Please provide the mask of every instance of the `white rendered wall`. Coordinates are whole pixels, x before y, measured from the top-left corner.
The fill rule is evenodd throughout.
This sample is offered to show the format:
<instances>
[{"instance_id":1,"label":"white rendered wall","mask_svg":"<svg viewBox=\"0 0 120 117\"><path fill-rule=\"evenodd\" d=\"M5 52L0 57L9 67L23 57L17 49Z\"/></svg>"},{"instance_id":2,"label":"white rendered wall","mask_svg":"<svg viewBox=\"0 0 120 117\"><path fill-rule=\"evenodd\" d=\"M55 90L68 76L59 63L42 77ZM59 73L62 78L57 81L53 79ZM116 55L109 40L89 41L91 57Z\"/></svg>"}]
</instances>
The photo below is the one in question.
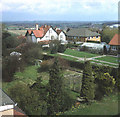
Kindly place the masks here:
<instances>
[{"instance_id":1,"label":"white rendered wall","mask_svg":"<svg viewBox=\"0 0 120 117\"><path fill-rule=\"evenodd\" d=\"M54 39L58 39L58 36L57 33L51 28L47 32L45 35L42 39L40 39L40 41L48 41L51 40L52 37L54 37ZM39 40L39 39L38 40Z\"/></svg>"}]
</instances>

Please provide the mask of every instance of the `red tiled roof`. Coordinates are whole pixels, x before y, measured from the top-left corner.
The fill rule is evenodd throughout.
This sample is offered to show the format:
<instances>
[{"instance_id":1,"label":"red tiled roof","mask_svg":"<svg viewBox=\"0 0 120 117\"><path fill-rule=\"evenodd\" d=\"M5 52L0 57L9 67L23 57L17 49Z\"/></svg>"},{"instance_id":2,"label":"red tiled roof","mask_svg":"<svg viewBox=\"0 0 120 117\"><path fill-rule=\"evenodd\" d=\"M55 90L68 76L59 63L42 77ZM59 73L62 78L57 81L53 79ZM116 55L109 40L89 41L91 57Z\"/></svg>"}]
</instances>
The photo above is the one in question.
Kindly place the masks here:
<instances>
[{"instance_id":1,"label":"red tiled roof","mask_svg":"<svg viewBox=\"0 0 120 117\"><path fill-rule=\"evenodd\" d=\"M28 33L31 34L31 32L34 30L28 30Z\"/></svg>"},{"instance_id":2,"label":"red tiled roof","mask_svg":"<svg viewBox=\"0 0 120 117\"><path fill-rule=\"evenodd\" d=\"M111 41L110 40L109 45L120 45L120 34L115 34Z\"/></svg>"},{"instance_id":3,"label":"red tiled roof","mask_svg":"<svg viewBox=\"0 0 120 117\"><path fill-rule=\"evenodd\" d=\"M28 32L31 36L32 31L34 34L37 38L40 37L40 38L44 36L47 32L51 26L45 25L46 26L42 26L38 29L40 30L28 30Z\"/></svg>"},{"instance_id":4,"label":"red tiled roof","mask_svg":"<svg viewBox=\"0 0 120 117\"><path fill-rule=\"evenodd\" d=\"M14 111L14 117L28 117L28 116L22 113L15 110Z\"/></svg>"},{"instance_id":5,"label":"red tiled roof","mask_svg":"<svg viewBox=\"0 0 120 117\"><path fill-rule=\"evenodd\" d=\"M42 30L33 30L33 32L36 38L37 37L38 38L39 37L43 37L44 33L44 31Z\"/></svg>"}]
</instances>

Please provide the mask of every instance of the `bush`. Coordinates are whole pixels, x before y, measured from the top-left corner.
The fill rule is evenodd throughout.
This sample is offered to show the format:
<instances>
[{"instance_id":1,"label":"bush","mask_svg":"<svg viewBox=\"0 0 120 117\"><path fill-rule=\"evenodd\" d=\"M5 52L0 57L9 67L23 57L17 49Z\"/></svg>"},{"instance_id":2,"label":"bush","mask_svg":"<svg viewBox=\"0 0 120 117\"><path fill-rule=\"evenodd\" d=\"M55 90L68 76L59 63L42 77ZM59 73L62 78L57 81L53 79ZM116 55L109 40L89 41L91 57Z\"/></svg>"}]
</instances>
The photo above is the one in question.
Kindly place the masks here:
<instances>
[{"instance_id":1,"label":"bush","mask_svg":"<svg viewBox=\"0 0 120 117\"><path fill-rule=\"evenodd\" d=\"M9 56L11 57L4 58L2 62L2 75L3 81L5 81L9 82L13 80L14 73L19 70L21 71L22 70L24 65L22 64L24 64L21 59L20 61L19 58L16 56Z\"/></svg>"},{"instance_id":2,"label":"bush","mask_svg":"<svg viewBox=\"0 0 120 117\"><path fill-rule=\"evenodd\" d=\"M103 73L99 74L96 78L96 86L97 84L96 91L96 99L101 99L104 95L108 95L113 92L114 87L116 82L114 78L113 77L112 75L111 77L109 73L107 73L101 74Z\"/></svg>"},{"instance_id":3,"label":"bush","mask_svg":"<svg viewBox=\"0 0 120 117\"><path fill-rule=\"evenodd\" d=\"M61 107L60 111L62 112L66 111L71 108L74 102L74 101L67 92L64 92L63 94L63 98L61 103Z\"/></svg>"},{"instance_id":4,"label":"bush","mask_svg":"<svg viewBox=\"0 0 120 117\"><path fill-rule=\"evenodd\" d=\"M57 46L53 46L51 49L51 53L50 51L51 54L56 54L58 50L58 47Z\"/></svg>"},{"instance_id":5,"label":"bush","mask_svg":"<svg viewBox=\"0 0 120 117\"><path fill-rule=\"evenodd\" d=\"M17 102L19 107L23 110L24 110L27 115L46 115L47 111L47 105L45 101L44 100L40 100L40 96L37 91L31 90L30 89L26 84L22 83L19 82L19 86L18 84L13 86L14 87L11 87L8 91L9 96L16 102Z\"/></svg>"},{"instance_id":6,"label":"bush","mask_svg":"<svg viewBox=\"0 0 120 117\"><path fill-rule=\"evenodd\" d=\"M35 64L36 59L42 59L42 53L41 49L42 51L41 46L40 44L35 44L29 43L19 51L23 52L22 53L22 59L26 62L24 63L31 64Z\"/></svg>"},{"instance_id":7,"label":"bush","mask_svg":"<svg viewBox=\"0 0 120 117\"><path fill-rule=\"evenodd\" d=\"M62 69L67 68L71 67L70 66L68 61L62 58L58 58L58 60L59 64Z\"/></svg>"},{"instance_id":8,"label":"bush","mask_svg":"<svg viewBox=\"0 0 120 117\"><path fill-rule=\"evenodd\" d=\"M53 62L52 58L51 60L45 60L40 64L40 68L38 68L38 72L44 72L49 71L49 70L51 67L53 63Z\"/></svg>"},{"instance_id":9,"label":"bush","mask_svg":"<svg viewBox=\"0 0 120 117\"><path fill-rule=\"evenodd\" d=\"M59 45L58 48L58 52L63 53L64 53L65 49L66 51L66 46L64 45Z\"/></svg>"}]
</instances>

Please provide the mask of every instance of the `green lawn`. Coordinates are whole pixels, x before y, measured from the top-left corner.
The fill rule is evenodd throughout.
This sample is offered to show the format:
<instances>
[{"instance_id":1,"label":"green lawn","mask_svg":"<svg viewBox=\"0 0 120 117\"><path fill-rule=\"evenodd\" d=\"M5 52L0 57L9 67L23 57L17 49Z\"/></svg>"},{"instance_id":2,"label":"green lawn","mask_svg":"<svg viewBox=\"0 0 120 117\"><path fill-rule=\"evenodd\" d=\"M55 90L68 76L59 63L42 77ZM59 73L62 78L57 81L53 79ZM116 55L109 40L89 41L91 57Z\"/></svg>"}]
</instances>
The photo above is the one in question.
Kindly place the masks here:
<instances>
[{"instance_id":1,"label":"green lawn","mask_svg":"<svg viewBox=\"0 0 120 117\"><path fill-rule=\"evenodd\" d=\"M7 92L8 89L16 84L19 84L19 82L26 83L26 84L30 84L30 85L34 83L36 79L39 74L37 72L37 68L39 67L35 66L28 66L28 68L27 66L23 72L16 72L14 76L14 80L11 82L3 82L2 85L3 90Z\"/></svg>"},{"instance_id":2,"label":"green lawn","mask_svg":"<svg viewBox=\"0 0 120 117\"><path fill-rule=\"evenodd\" d=\"M68 49L63 53L66 54L78 57L85 58L83 57L89 58L97 56L100 56L98 54L94 54L86 52L77 51L77 50Z\"/></svg>"},{"instance_id":3,"label":"green lawn","mask_svg":"<svg viewBox=\"0 0 120 117\"><path fill-rule=\"evenodd\" d=\"M38 67L36 66L28 66L28 68L27 66L23 72L16 72L14 76L14 80L10 82L3 82L2 85L3 90L7 92L8 89L13 86L20 83L20 82L31 85L34 83L38 76L42 76L42 82L45 86L49 81L49 73L48 72L44 72L38 73L37 70ZM65 70L64 72L63 70L63 75L71 74L75 74L77 72ZM67 81L67 78L66 79Z\"/></svg>"},{"instance_id":4,"label":"green lawn","mask_svg":"<svg viewBox=\"0 0 120 117\"><path fill-rule=\"evenodd\" d=\"M92 105L80 104L78 108L74 108L74 107L70 110L63 113L61 114L64 115L117 115L118 113L118 95L112 95L108 97L104 97L102 101L97 101L91 104Z\"/></svg>"},{"instance_id":5,"label":"green lawn","mask_svg":"<svg viewBox=\"0 0 120 117\"><path fill-rule=\"evenodd\" d=\"M116 57L108 56L104 56L106 57L97 58L95 59L105 61L118 64L118 58Z\"/></svg>"},{"instance_id":6,"label":"green lawn","mask_svg":"<svg viewBox=\"0 0 120 117\"><path fill-rule=\"evenodd\" d=\"M91 64L94 64L99 63L104 66L105 65L113 67L118 67L118 65L106 63L98 61L92 60L90 61L92 62L96 62Z\"/></svg>"}]
</instances>

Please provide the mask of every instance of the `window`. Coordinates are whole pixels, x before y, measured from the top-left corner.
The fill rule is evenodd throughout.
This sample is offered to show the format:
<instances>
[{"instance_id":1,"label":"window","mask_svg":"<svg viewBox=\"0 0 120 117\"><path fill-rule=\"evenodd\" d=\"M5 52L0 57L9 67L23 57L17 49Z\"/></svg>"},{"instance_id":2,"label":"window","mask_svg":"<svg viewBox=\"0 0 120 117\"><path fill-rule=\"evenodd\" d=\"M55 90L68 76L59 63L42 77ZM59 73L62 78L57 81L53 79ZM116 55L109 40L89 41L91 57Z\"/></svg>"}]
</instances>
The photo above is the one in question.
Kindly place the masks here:
<instances>
[{"instance_id":1,"label":"window","mask_svg":"<svg viewBox=\"0 0 120 117\"><path fill-rule=\"evenodd\" d=\"M50 33L52 33L52 30L50 30Z\"/></svg>"},{"instance_id":2,"label":"window","mask_svg":"<svg viewBox=\"0 0 120 117\"><path fill-rule=\"evenodd\" d=\"M112 50L117 50L116 46L112 46L112 48L111 46Z\"/></svg>"},{"instance_id":3,"label":"window","mask_svg":"<svg viewBox=\"0 0 120 117\"><path fill-rule=\"evenodd\" d=\"M96 36L97 39L99 36Z\"/></svg>"},{"instance_id":4,"label":"window","mask_svg":"<svg viewBox=\"0 0 120 117\"><path fill-rule=\"evenodd\" d=\"M63 35L60 35L60 40L63 39Z\"/></svg>"},{"instance_id":5,"label":"window","mask_svg":"<svg viewBox=\"0 0 120 117\"><path fill-rule=\"evenodd\" d=\"M90 37L87 38L90 39Z\"/></svg>"}]
</instances>

